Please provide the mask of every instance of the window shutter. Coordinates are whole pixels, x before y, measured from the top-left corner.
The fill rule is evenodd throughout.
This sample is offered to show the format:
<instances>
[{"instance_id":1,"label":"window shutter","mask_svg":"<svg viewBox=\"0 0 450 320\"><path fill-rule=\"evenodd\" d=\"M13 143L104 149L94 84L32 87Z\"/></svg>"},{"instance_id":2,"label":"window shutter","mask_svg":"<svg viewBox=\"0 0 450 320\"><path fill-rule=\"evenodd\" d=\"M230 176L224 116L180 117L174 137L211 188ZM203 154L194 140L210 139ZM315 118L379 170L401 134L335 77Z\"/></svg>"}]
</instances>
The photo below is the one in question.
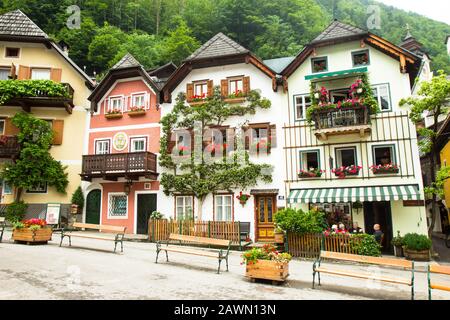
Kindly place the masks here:
<instances>
[{"instance_id":1,"label":"window shutter","mask_svg":"<svg viewBox=\"0 0 450 320\"><path fill-rule=\"evenodd\" d=\"M250 90L250 76L249 78L248 76L243 78L243 90L246 95Z\"/></svg>"},{"instance_id":2,"label":"window shutter","mask_svg":"<svg viewBox=\"0 0 450 320\"><path fill-rule=\"evenodd\" d=\"M241 128L244 134L244 149L249 151L250 147L251 131L248 131L252 128L249 126L245 126Z\"/></svg>"},{"instance_id":3,"label":"window shutter","mask_svg":"<svg viewBox=\"0 0 450 320\"><path fill-rule=\"evenodd\" d=\"M207 95L208 97L212 97L213 93L213 80L208 80L207 85Z\"/></svg>"},{"instance_id":4,"label":"window shutter","mask_svg":"<svg viewBox=\"0 0 450 320\"><path fill-rule=\"evenodd\" d=\"M11 79L15 79L17 78L16 73L17 69L16 71L16 67L14 63L12 63L10 74Z\"/></svg>"},{"instance_id":5,"label":"window shutter","mask_svg":"<svg viewBox=\"0 0 450 320\"><path fill-rule=\"evenodd\" d=\"M53 145L61 145L63 141L63 140L64 120L53 120L52 123L52 127L54 135L53 140Z\"/></svg>"},{"instance_id":6,"label":"window shutter","mask_svg":"<svg viewBox=\"0 0 450 320\"><path fill-rule=\"evenodd\" d=\"M194 94L194 88L193 83L188 83L186 88L186 98L187 102L193 101L192 100L192 98Z\"/></svg>"},{"instance_id":7,"label":"window shutter","mask_svg":"<svg viewBox=\"0 0 450 320\"><path fill-rule=\"evenodd\" d=\"M269 126L269 140L272 148L276 147L277 142L276 131L276 125L274 124Z\"/></svg>"},{"instance_id":8,"label":"window shutter","mask_svg":"<svg viewBox=\"0 0 450 320\"><path fill-rule=\"evenodd\" d=\"M19 133L19 129L12 123L12 118L6 118L5 121L4 135L13 136L18 134Z\"/></svg>"},{"instance_id":9,"label":"window shutter","mask_svg":"<svg viewBox=\"0 0 450 320\"><path fill-rule=\"evenodd\" d=\"M191 127L191 129L189 129L190 136L191 152L195 151L194 150L195 141L194 140L194 131Z\"/></svg>"},{"instance_id":10,"label":"window shutter","mask_svg":"<svg viewBox=\"0 0 450 320\"><path fill-rule=\"evenodd\" d=\"M19 65L18 79L21 80L25 80L30 79L31 74L31 70L30 67L25 66L21 65Z\"/></svg>"},{"instance_id":11,"label":"window shutter","mask_svg":"<svg viewBox=\"0 0 450 320\"><path fill-rule=\"evenodd\" d=\"M55 82L61 82L62 69L58 68L52 68L51 71L50 75L50 79Z\"/></svg>"},{"instance_id":12,"label":"window shutter","mask_svg":"<svg viewBox=\"0 0 450 320\"><path fill-rule=\"evenodd\" d=\"M167 150L168 154L171 154L176 144L176 141L174 140L172 141L171 139L173 131L172 133L171 131L168 137L168 141Z\"/></svg>"},{"instance_id":13,"label":"window shutter","mask_svg":"<svg viewBox=\"0 0 450 320\"><path fill-rule=\"evenodd\" d=\"M222 97L227 97L228 95L228 81L227 79L223 79L222 81L221 79L221 93Z\"/></svg>"}]
</instances>

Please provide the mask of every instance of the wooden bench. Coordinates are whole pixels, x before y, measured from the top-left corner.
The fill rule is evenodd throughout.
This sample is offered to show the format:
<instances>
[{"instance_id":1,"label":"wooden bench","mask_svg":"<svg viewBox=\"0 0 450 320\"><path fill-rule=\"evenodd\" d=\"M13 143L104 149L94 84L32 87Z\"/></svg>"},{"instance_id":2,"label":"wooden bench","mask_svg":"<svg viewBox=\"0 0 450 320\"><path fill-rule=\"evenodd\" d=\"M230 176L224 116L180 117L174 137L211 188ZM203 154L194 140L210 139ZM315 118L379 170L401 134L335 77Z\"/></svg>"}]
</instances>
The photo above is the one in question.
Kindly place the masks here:
<instances>
[{"instance_id":1,"label":"wooden bench","mask_svg":"<svg viewBox=\"0 0 450 320\"><path fill-rule=\"evenodd\" d=\"M414 300L414 262L400 259L375 257L325 251L321 251L318 259L313 263L313 282L312 284L313 290L315 285L315 275L318 274L318 283L320 286L320 274L323 273L339 276L344 276L357 278L374 280L411 286L411 299ZM411 278L397 278L386 276L382 274L378 275L368 272L361 273L353 270L338 269L320 266L323 258L329 259L375 265L404 268L411 271Z\"/></svg>"},{"instance_id":2,"label":"wooden bench","mask_svg":"<svg viewBox=\"0 0 450 320\"><path fill-rule=\"evenodd\" d=\"M434 289L446 291L450 291L450 282L446 284L442 283L435 282L431 282L431 275L432 273L439 274L450 275L450 267L448 266L434 265L429 265L427 275L428 273L428 297L430 301L431 299L431 290Z\"/></svg>"},{"instance_id":3,"label":"wooden bench","mask_svg":"<svg viewBox=\"0 0 450 320\"><path fill-rule=\"evenodd\" d=\"M6 226L6 224L5 217L0 217L0 242L2 242L3 234L4 234L4 230Z\"/></svg>"},{"instance_id":4,"label":"wooden bench","mask_svg":"<svg viewBox=\"0 0 450 320\"><path fill-rule=\"evenodd\" d=\"M60 248L64 238L67 237L69 238L69 246L71 246L71 237L89 238L93 239L114 241L114 252L116 252L117 243L121 243L121 252L123 252L123 241L126 227L120 226L102 225L82 223L73 223L73 229L67 229L63 228L61 231L61 235ZM76 231L80 229L90 229L102 231L107 231L115 234L114 235L101 233L96 234L92 234L86 233L82 231Z\"/></svg>"},{"instance_id":5,"label":"wooden bench","mask_svg":"<svg viewBox=\"0 0 450 320\"><path fill-rule=\"evenodd\" d=\"M226 240L204 237L200 237L183 235L175 234L171 233L167 241L158 241L156 247L157 247L156 256L156 263L158 263L158 258L160 251L165 251L167 263L169 261L168 256L168 252L174 252L195 255L217 259L219 264L217 273L220 273L220 268L222 260L226 261L227 272L228 270L228 257L230 249L231 244L231 240ZM205 245L209 245L221 247L226 247L226 251L222 249L208 250L203 249L191 248L180 246L184 243L198 244Z\"/></svg>"}]
</instances>

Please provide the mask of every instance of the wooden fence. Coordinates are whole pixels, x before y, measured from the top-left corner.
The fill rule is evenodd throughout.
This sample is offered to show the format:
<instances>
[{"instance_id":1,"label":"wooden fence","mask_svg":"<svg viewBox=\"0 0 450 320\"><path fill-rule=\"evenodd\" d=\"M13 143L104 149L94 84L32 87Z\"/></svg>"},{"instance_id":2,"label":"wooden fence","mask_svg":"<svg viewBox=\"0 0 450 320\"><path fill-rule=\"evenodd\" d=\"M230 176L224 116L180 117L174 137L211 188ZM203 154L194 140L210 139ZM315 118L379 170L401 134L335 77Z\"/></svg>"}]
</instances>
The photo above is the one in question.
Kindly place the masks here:
<instances>
[{"instance_id":1,"label":"wooden fence","mask_svg":"<svg viewBox=\"0 0 450 320\"><path fill-rule=\"evenodd\" d=\"M301 235L289 233L287 235L287 244L286 249L293 257L312 258L318 258L321 250L354 254L358 254L350 244L351 236L347 235L339 235L325 236L322 234L307 234ZM359 241L355 239L351 241Z\"/></svg>"},{"instance_id":2,"label":"wooden fence","mask_svg":"<svg viewBox=\"0 0 450 320\"><path fill-rule=\"evenodd\" d=\"M194 236L215 238L220 239L231 240L233 245L241 245L240 236L240 222L214 221L182 221L162 219L160 220L149 220L149 239L154 242L168 239L170 233Z\"/></svg>"}]
</instances>

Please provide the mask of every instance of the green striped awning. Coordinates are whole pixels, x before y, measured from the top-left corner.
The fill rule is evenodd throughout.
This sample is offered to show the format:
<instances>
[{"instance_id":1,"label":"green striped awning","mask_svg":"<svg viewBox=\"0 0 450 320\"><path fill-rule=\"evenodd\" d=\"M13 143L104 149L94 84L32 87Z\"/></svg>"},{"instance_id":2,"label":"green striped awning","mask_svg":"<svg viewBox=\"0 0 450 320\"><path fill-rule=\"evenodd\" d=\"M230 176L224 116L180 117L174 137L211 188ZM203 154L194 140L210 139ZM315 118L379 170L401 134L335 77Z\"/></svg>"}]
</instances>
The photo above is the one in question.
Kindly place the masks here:
<instances>
[{"instance_id":1,"label":"green striped awning","mask_svg":"<svg viewBox=\"0 0 450 320\"><path fill-rule=\"evenodd\" d=\"M340 77L345 76L351 74L355 74L364 73L368 71L367 67L360 67L356 68L331 72L326 72L314 74L307 75L305 76L305 80L310 80L326 78L335 77Z\"/></svg>"},{"instance_id":2,"label":"green striped awning","mask_svg":"<svg viewBox=\"0 0 450 320\"><path fill-rule=\"evenodd\" d=\"M380 201L403 200L423 200L423 195L421 190L420 192L418 185L394 185L392 186L382 186L360 187L334 188L306 189L299 189L291 190L290 194L288 198L288 203L331 203L363 201Z\"/></svg>"}]
</instances>

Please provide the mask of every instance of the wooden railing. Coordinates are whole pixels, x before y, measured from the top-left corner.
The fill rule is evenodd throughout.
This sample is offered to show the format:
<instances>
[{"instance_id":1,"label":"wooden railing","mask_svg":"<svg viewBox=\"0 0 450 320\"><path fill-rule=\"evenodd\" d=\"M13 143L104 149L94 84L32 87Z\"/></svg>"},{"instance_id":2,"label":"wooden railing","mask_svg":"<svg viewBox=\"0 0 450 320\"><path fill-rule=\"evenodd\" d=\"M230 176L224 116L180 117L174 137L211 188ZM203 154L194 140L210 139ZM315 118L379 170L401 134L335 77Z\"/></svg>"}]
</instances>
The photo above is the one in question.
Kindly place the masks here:
<instances>
[{"instance_id":1,"label":"wooden railing","mask_svg":"<svg viewBox=\"0 0 450 320\"><path fill-rule=\"evenodd\" d=\"M174 233L184 235L215 238L220 239L231 240L234 245L241 245L240 228L240 222L218 221L182 221L162 219L156 220L149 219L149 239L154 242L158 241L167 240L169 237L170 233Z\"/></svg>"},{"instance_id":2,"label":"wooden railing","mask_svg":"<svg viewBox=\"0 0 450 320\"><path fill-rule=\"evenodd\" d=\"M352 240L351 235L337 235L325 236L322 234L303 234L303 235L288 233L287 236L287 250L293 257L312 258L318 258L321 250L353 254L358 254L351 245L351 241L359 241L355 238Z\"/></svg>"},{"instance_id":3,"label":"wooden railing","mask_svg":"<svg viewBox=\"0 0 450 320\"><path fill-rule=\"evenodd\" d=\"M103 174L114 173L131 173L131 174L143 172L144 173L148 172L155 173L157 172L157 156L150 152L132 152L130 153L120 153L96 155L83 155L82 170L82 174L87 175L95 173Z\"/></svg>"},{"instance_id":4,"label":"wooden railing","mask_svg":"<svg viewBox=\"0 0 450 320\"><path fill-rule=\"evenodd\" d=\"M326 129L340 127L348 127L353 126L364 125L368 124L369 118L368 108L365 106L356 106L354 107L347 107L331 109L317 110L312 114L312 119L314 120L316 129Z\"/></svg>"},{"instance_id":5,"label":"wooden railing","mask_svg":"<svg viewBox=\"0 0 450 320\"><path fill-rule=\"evenodd\" d=\"M16 156L18 155L20 151L20 147L17 136L1 136L0 139L0 158L11 157Z\"/></svg>"}]
</instances>

